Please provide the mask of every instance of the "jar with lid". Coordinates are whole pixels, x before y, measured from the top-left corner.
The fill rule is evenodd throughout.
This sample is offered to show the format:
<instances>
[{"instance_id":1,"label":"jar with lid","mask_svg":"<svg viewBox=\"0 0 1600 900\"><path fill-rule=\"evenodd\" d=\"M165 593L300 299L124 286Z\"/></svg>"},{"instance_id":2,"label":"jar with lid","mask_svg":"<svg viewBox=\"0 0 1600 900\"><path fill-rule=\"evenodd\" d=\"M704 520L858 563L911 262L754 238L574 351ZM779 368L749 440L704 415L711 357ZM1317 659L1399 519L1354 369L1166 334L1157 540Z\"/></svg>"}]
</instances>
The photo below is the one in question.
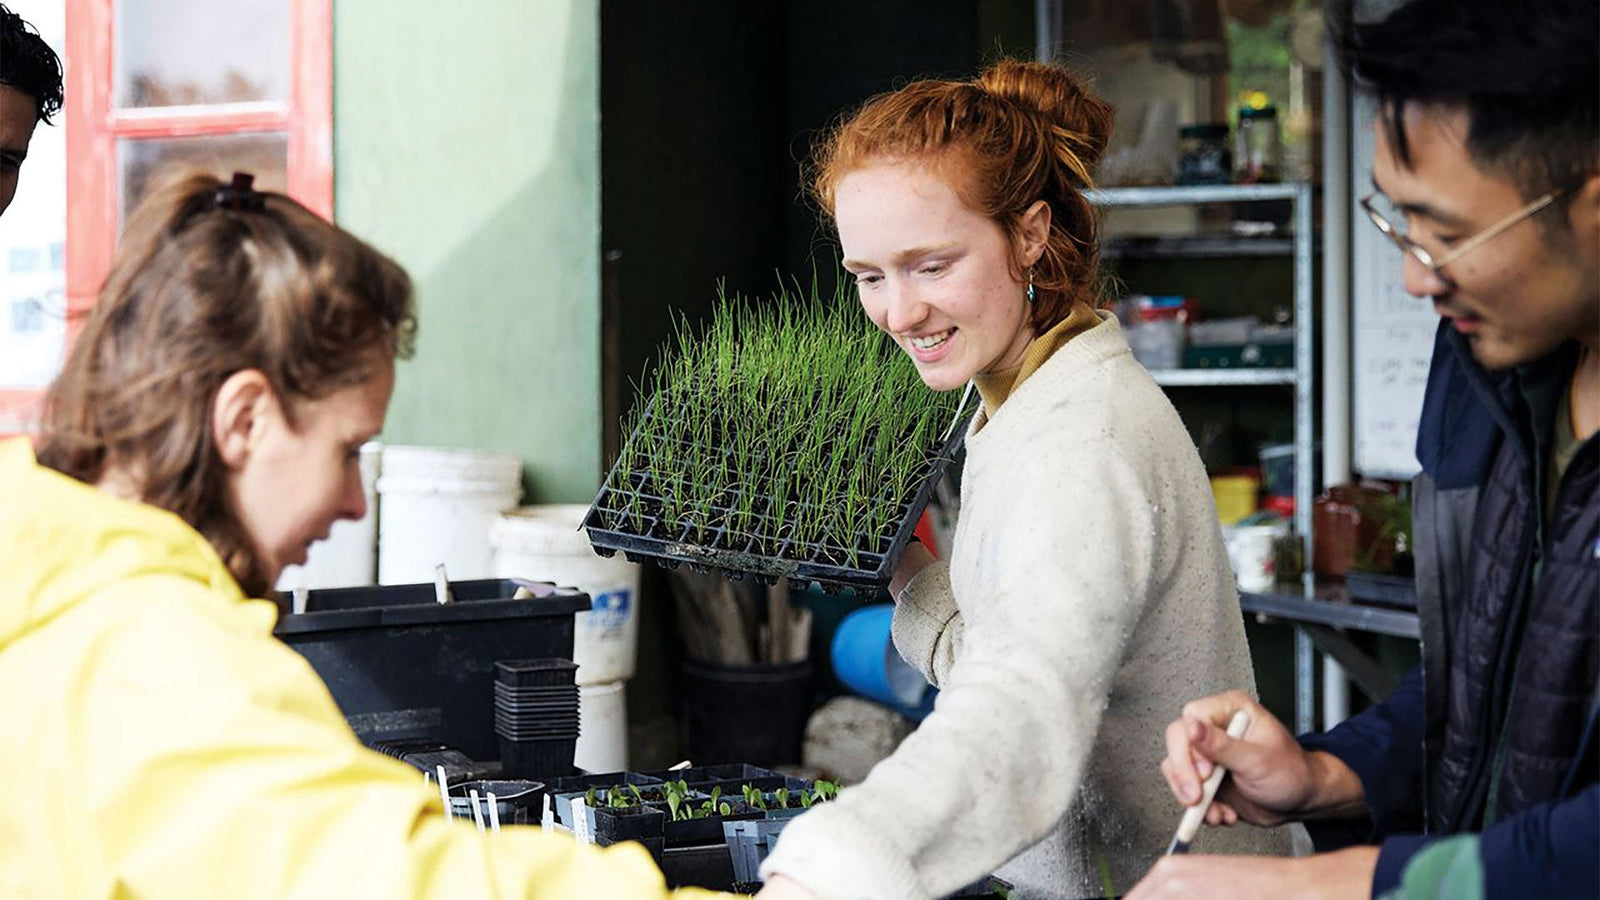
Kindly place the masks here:
<instances>
[{"instance_id":1,"label":"jar with lid","mask_svg":"<svg viewBox=\"0 0 1600 900\"><path fill-rule=\"evenodd\" d=\"M1239 120L1234 157L1235 181L1242 183L1271 183L1281 180L1281 152L1276 107L1266 106L1261 108L1243 107L1239 110Z\"/></svg>"},{"instance_id":2,"label":"jar with lid","mask_svg":"<svg viewBox=\"0 0 1600 900\"><path fill-rule=\"evenodd\" d=\"M1229 126L1225 123L1204 123L1184 126L1180 129L1180 151L1177 183L1181 185L1227 184L1232 176L1232 154L1229 147Z\"/></svg>"}]
</instances>

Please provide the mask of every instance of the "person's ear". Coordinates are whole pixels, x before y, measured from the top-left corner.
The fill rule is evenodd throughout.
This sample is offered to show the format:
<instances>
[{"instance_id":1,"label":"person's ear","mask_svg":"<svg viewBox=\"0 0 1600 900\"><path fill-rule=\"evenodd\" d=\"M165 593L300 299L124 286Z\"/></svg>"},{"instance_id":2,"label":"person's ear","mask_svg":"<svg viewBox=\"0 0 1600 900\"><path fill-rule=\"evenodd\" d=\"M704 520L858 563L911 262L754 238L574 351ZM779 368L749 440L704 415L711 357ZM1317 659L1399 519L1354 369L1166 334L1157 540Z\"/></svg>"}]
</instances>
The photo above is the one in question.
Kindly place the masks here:
<instances>
[{"instance_id":1,"label":"person's ear","mask_svg":"<svg viewBox=\"0 0 1600 900\"><path fill-rule=\"evenodd\" d=\"M244 369L230 375L219 389L212 406L212 436L222 461L230 470L242 467L258 444L269 419L276 411L276 396L266 376L258 369Z\"/></svg>"},{"instance_id":2,"label":"person's ear","mask_svg":"<svg viewBox=\"0 0 1600 900\"><path fill-rule=\"evenodd\" d=\"M1579 248L1587 248L1591 253L1600 250L1600 171L1590 173L1574 192L1575 196L1572 202L1569 217Z\"/></svg>"},{"instance_id":3,"label":"person's ear","mask_svg":"<svg viewBox=\"0 0 1600 900\"><path fill-rule=\"evenodd\" d=\"M1025 266L1033 266L1042 255L1048 239L1051 221L1051 211L1048 203L1042 199L1036 201L1019 218L1017 232L1021 251L1020 257Z\"/></svg>"}]
</instances>

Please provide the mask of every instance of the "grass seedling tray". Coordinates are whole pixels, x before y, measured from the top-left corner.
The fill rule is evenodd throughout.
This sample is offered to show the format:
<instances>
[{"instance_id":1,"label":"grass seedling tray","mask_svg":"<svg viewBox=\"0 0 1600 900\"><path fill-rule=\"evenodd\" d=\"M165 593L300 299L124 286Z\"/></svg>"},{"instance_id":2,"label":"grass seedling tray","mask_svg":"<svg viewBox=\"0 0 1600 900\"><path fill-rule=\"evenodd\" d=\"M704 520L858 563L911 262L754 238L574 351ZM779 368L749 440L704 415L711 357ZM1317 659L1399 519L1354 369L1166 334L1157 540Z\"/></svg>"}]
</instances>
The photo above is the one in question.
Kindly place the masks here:
<instances>
[{"instance_id":1,"label":"grass seedling tray","mask_svg":"<svg viewBox=\"0 0 1600 900\"><path fill-rule=\"evenodd\" d=\"M870 594L886 585L939 479L961 446L976 401L962 408L957 392L929 392L906 355L871 325L845 288L825 301L813 283L810 293L785 289L765 305L722 295L710 323L700 335L680 321L676 348L668 348L649 393L639 396L626 441L583 522L592 544L605 557L622 551L631 561L718 571L771 584L785 578L801 586L814 581L830 592L849 589Z\"/></svg>"}]
</instances>

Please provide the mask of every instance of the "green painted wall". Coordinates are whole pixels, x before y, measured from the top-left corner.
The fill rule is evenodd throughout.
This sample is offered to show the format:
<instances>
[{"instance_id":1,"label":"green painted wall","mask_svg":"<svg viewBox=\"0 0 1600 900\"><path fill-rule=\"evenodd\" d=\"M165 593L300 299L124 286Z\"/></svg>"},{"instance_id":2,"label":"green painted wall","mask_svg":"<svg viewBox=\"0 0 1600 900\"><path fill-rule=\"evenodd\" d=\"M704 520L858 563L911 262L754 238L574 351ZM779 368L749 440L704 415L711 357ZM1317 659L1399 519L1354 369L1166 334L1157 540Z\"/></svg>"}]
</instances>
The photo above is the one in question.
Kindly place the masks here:
<instances>
[{"instance_id":1,"label":"green painted wall","mask_svg":"<svg viewBox=\"0 0 1600 900\"><path fill-rule=\"evenodd\" d=\"M395 257L411 274L419 290L420 330L416 358L401 364L384 438L388 442L514 451L525 459L530 501L588 501L600 479L599 90L598 0L337 0L334 13L336 218L346 227Z\"/></svg>"}]
</instances>

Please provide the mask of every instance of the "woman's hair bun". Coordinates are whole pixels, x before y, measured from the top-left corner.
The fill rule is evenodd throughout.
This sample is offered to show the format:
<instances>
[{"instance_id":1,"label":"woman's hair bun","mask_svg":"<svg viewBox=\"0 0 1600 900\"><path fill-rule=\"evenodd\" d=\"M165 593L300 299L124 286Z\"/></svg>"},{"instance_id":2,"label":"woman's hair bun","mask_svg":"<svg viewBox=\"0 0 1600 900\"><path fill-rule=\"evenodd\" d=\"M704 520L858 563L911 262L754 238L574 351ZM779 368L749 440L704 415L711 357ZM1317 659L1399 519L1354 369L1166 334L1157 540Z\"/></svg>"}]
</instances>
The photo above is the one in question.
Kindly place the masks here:
<instances>
[{"instance_id":1,"label":"woman's hair bun","mask_svg":"<svg viewBox=\"0 0 1600 900\"><path fill-rule=\"evenodd\" d=\"M1044 117L1049 124L1076 137L1076 152L1092 169L1103 157L1115 119L1114 108L1087 88L1085 84L1066 69L1052 64L1006 60L991 66L977 81L978 86L992 95L1011 101Z\"/></svg>"}]
</instances>

